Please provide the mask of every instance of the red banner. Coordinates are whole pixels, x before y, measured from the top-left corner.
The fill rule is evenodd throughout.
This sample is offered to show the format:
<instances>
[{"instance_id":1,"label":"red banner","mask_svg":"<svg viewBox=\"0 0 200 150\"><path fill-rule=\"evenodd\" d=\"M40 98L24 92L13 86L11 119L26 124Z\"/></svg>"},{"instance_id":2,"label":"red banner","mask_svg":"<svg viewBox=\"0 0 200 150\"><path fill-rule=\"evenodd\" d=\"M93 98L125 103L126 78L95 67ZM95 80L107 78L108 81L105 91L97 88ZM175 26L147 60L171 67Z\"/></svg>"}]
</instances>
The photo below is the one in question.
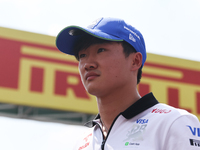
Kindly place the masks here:
<instances>
[{"instance_id":1,"label":"red banner","mask_svg":"<svg viewBox=\"0 0 200 150\"><path fill-rule=\"evenodd\" d=\"M95 98L86 92L82 84L78 73L77 62L72 56L66 55L57 50L55 46L55 37L15 30L4 28L0 28L0 90L1 102L17 104L40 107L74 111L94 114L98 112ZM176 107L183 108L200 117L200 62L185 60L176 58L157 55L149 54L143 70L143 75L141 83L138 87L140 94L144 95L152 91L160 102L166 103Z\"/></svg>"}]
</instances>

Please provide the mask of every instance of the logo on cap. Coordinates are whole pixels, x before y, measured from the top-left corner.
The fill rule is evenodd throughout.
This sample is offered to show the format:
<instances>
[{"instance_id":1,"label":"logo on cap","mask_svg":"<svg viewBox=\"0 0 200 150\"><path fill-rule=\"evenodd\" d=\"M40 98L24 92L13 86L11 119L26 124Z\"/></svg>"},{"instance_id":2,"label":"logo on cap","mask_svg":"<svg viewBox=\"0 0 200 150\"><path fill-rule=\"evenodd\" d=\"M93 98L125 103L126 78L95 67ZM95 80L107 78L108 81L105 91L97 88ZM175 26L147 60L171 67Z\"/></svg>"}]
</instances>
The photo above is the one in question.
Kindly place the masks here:
<instances>
[{"instance_id":1,"label":"logo on cap","mask_svg":"<svg viewBox=\"0 0 200 150\"><path fill-rule=\"evenodd\" d=\"M125 26L124 25L124 29L125 29L132 33L133 34L140 40L140 36L139 36L133 31Z\"/></svg>"},{"instance_id":2,"label":"logo on cap","mask_svg":"<svg viewBox=\"0 0 200 150\"><path fill-rule=\"evenodd\" d=\"M132 34L129 34L129 39L133 41L133 42L137 42L136 41Z\"/></svg>"},{"instance_id":3,"label":"logo on cap","mask_svg":"<svg viewBox=\"0 0 200 150\"><path fill-rule=\"evenodd\" d=\"M91 24L87 27L92 29L99 24L99 22L104 18L101 18L97 19L91 23Z\"/></svg>"}]
</instances>

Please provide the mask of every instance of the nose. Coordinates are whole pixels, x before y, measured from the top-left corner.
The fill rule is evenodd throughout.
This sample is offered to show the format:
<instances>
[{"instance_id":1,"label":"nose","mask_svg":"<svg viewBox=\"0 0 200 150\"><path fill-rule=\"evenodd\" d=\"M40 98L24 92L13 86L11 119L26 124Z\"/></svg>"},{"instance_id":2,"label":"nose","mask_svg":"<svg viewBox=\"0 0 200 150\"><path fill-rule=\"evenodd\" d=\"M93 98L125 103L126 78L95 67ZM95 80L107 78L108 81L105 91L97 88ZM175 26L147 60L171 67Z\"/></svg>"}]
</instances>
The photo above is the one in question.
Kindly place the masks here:
<instances>
[{"instance_id":1,"label":"nose","mask_svg":"<svg viewBox=\"0 0 200 150\"><path fill-rule=\"evenodd\" d=\"M96 59L95 55L92 55L91 53L89 54L88 55L85 60L84 63L84 69L87 71L96 69L98 66L97 61L97 57Z\"/></svg>"},{"instance_id":2,"label":"nose","mask_svg":"<svg viewBox=\"0 0 200 150\"><path fill-rule=\"evenodd\" d=\"M98 59L96 53L96 52L92 46L90 46L87 50L86 48L85 54L86 52L86 56L82 59L80 59L79 64L79 69L83 71L85 70L86 71L94 70L98 68Z\"/></svg>"},{"instance_id":3,"label":"nose","mask_svg":"<svg viewBox=\"0 0 200 150\"><path fill-rule=\"evenodd\" d=\"M84 69L87 70L87 71L96 69L98 66L96 62L86 62L84 65Z\"/></svg>"}]
</instances>

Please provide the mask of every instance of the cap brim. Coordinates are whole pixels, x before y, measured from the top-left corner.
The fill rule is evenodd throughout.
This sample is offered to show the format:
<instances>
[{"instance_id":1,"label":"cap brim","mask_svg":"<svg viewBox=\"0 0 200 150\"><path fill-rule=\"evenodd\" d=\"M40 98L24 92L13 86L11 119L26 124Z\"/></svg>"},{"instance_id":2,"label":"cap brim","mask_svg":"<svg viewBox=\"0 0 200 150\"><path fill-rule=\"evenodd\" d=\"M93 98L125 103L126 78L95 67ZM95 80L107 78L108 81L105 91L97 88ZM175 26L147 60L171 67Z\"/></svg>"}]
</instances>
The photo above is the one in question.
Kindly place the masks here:
<instances>
[{"instance_id":1,"label":"cap brim","mask_svg":"<svg viewBox=\"0 0 200 150\"><path fill-rule=\"evenodd\" d=\"M58 49L62 52L67 54L74 55L74 54L73 50L76 43L81 36L82 35L70 35L70 31L73 30L77 30L77 29L82 31L95 37L106 40L113 41L122 41L124 40L115 36L113 36L101 31L101 30L85 28L77 26L69 26L60 31L56 38L56 45Z\"/></svg>"}]
</instances>

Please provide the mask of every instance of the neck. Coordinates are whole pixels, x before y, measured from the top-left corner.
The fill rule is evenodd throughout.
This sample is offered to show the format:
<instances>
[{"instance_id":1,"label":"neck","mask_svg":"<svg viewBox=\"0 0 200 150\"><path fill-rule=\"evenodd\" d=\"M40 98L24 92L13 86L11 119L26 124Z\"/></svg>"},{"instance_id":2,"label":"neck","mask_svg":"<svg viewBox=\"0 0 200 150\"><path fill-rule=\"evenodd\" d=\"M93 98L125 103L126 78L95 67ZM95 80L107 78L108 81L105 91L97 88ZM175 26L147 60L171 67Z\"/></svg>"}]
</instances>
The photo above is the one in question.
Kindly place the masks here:
<instances>
[{"instance_id":1,"label":"neck","mask_svg":"<svg viewBox=\"0 0 200 150\"><path fill-rule=\"evenodd\" d=\"M124 111L131 105L141 98L141 97L138 92L136 88L135 87L135 91L133 91L134 88L131 89L133 90L129 90L129 93L127 90L123 91L120 89L117 93L116 90L114 94L110 93L110 94L103 97L97 97L97 99L98 107L101 118L102 121L104 126L108 129L110 128L114 120L120 113Z\"/></svg>"}]
</instances>

